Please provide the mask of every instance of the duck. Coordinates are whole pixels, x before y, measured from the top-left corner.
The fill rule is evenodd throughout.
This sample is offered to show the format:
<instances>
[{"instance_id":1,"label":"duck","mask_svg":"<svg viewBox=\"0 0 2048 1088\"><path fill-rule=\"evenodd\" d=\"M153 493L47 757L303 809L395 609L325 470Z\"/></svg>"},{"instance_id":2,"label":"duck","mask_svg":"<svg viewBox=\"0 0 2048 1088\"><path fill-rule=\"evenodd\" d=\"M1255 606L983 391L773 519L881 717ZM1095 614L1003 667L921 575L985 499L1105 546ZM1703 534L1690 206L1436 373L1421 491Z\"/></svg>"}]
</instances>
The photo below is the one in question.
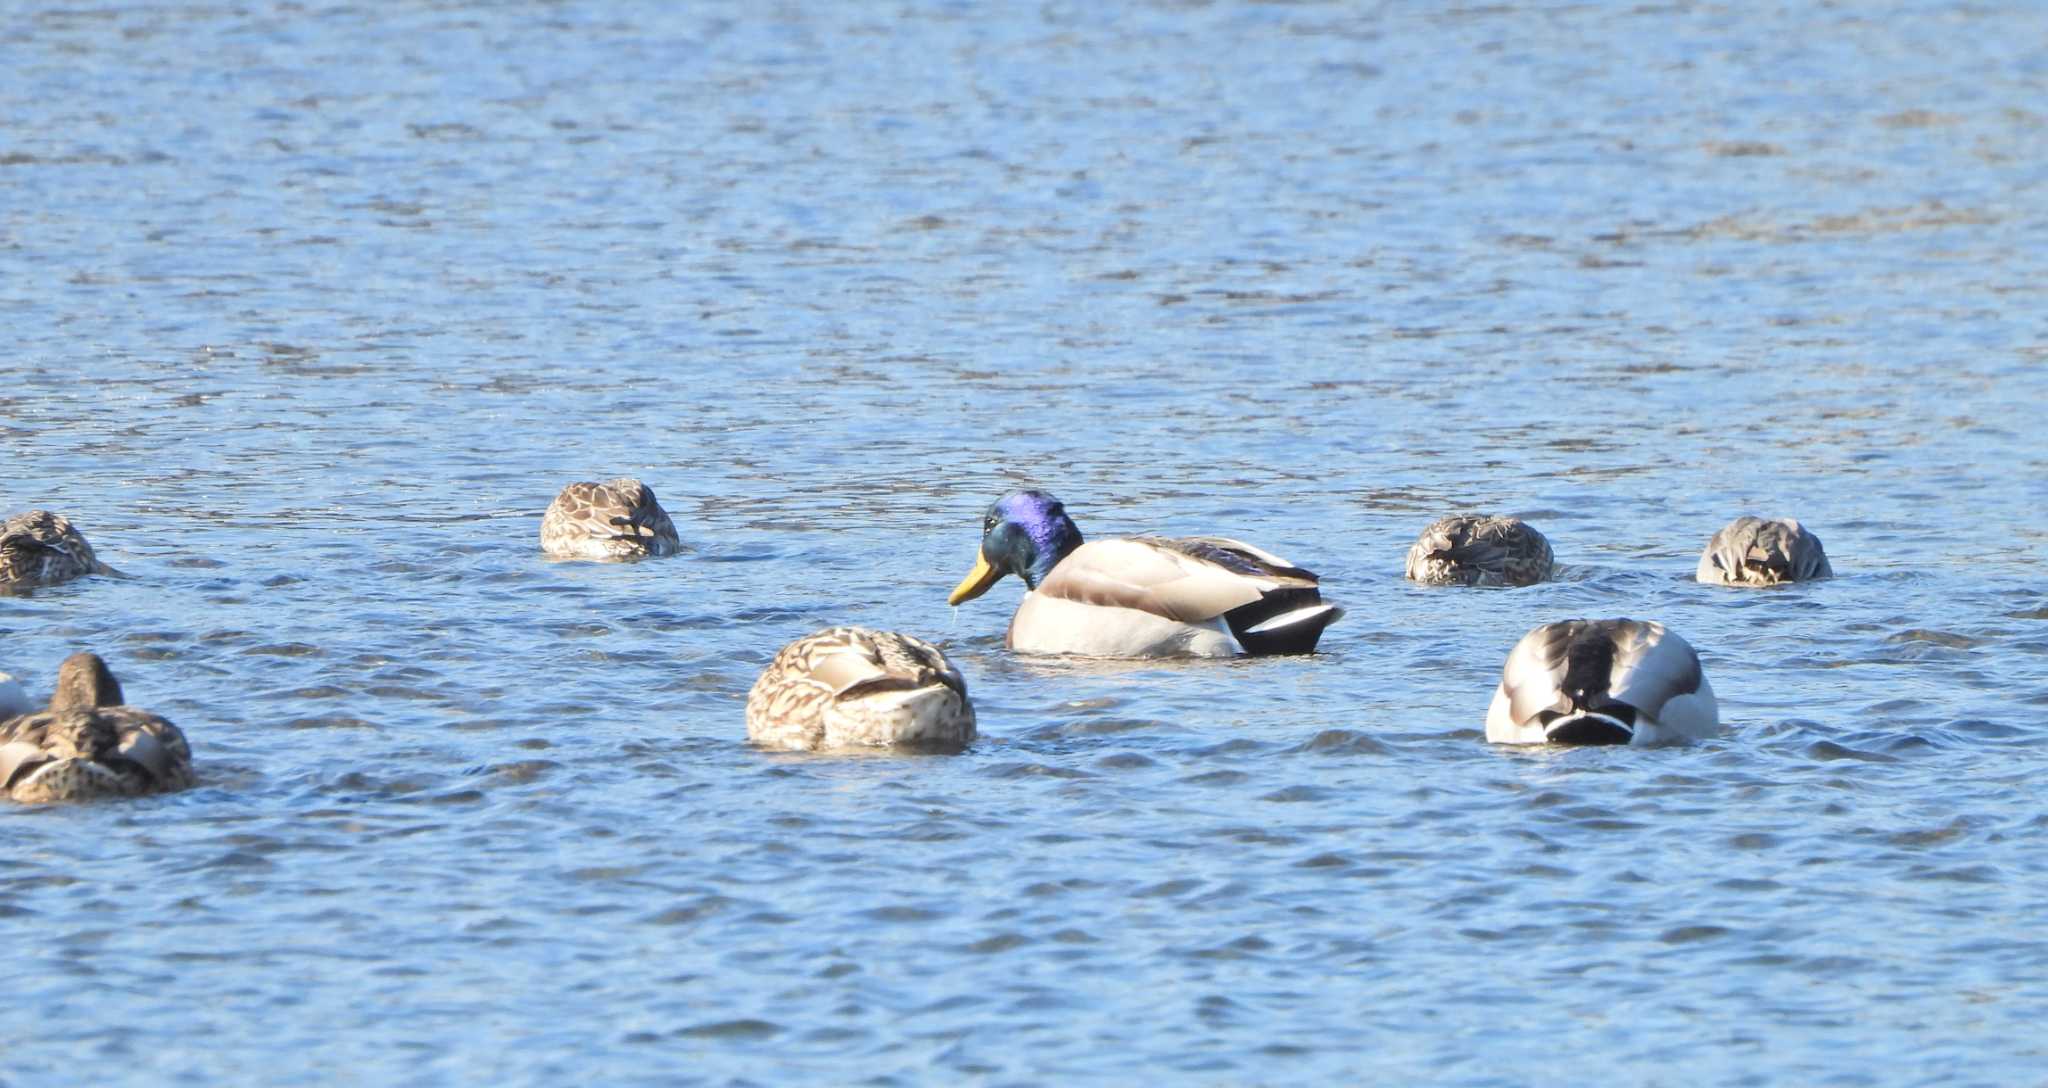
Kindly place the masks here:
<instances>
[{"instance_id":1,"label":"duck","mask_svg":"<svg viewBox=\"0 0 2048 1088\"><path fill-rule=\"evenodd\" d=\"M84 537L65 516L46 510L37 509L0 521L0 591L57 584L90 574L111 574L116 573L97 559Z\"/></svg>"},{"instance_id":2,"label":"duck","mask_svg":"<svg viewBox=\"0 0 2048 1088\"><path fill-rule=\"evenodd\" d=\"M35 804L131 796L182 789L194 783L190 746L177 726L158 715L125 704L120 682L97 654L82 652L71 655L60 665L55 692L47 708L0 721L0 791L16 802Z\"/></svg>"},{"instance_id":3,"label":"duck","mask_svg":"<svg viewBox=\"0 0 2048 1088\"><path fill-rule=\"evenodd\" d=\"M1719 729L1718 706L1694 647L1658 622L1619 618L1594 620L1576 619L1542 625L1528 632L1511 650L1487 715L1487 739L1493 743L1523 745L1551 744L1652 746L1709 737Z\"/></svg>"},{"instance_id":4,"label":"duck","mask_svg":"<svg viewBox=\"0 0 2048 1088\"><path fill-rule=\"evenodd\" d=\"M976 739L976 717L962 674L935 645L911 635L856 626L836 626L798 638L783 647L755 681L745 705L748 741L763 748L808 751L855 748L961 749Z\"/></svg>"},{"instance_id":5,"label":"duck","mask_svg":"<svg viewBox=\"0 0 2048 1088\"><path fill-rule=\"evenodd\" d=\"M661 507L652 488L635 478L621 477L602 482L577 482L564 486L544 513L540 533L542 549L549 556L568 559L612 560L672 556L680 549L680 540L668 513Z\"/></svg>"},{"instance_id":6,"label":"duck","mask_svg":"<svg viewBox=\"0 0 2048 1088\"><path fill-rule=\"evenodd\" d=\"M1788 518L1768 519L1742 515L1713 535L1700 557L1695 576L1700 583L1723 585L1767 586L1832 577L1833 573L1820 540L1799 522Z\"/></svg>"},{"instance_id":7,"label":"duck","mask_svg":"<svg viewBox=\"0 0 2048 1088\"><path fill-rule=\"evenodd\" d=\"M1544 535L1521 519L1512 516L1454 515L1439 519L1426 528L1407 553L1406 578L1429 585L1496 586L1528 586L1551 579L1554 567L1553 550Z\"/></svg>"},{"instance_id":8,"label":"duck","mask_svg":"<svg viewBox=\"0 0 2048 1088\"><path fill-rule=\"evenodd\" d=\"M1343 615L1343 609L1321 600L1318 575L1250 544L1226 538L1139 536L1086 541L1059 499L1044 490L1026 488L1007 492L987 508L979 551L971 571L948 595L954 607L984 594L1005 575L1015 574L1027 587L1006 634L1006 646L1020 653L1132 658L1258 656L1312 653L1325 629Z\"/></svg>"}]
</instances>

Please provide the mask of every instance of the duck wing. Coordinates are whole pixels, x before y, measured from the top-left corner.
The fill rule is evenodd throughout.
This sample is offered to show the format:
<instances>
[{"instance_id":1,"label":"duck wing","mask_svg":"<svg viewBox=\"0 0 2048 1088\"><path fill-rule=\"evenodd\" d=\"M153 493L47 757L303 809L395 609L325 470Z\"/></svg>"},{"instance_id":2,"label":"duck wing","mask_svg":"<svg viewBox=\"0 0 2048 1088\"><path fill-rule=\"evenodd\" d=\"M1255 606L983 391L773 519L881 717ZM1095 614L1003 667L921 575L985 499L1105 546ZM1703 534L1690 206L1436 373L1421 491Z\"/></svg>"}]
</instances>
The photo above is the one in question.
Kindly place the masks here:
<instances>
[{"instance_id":1,"label":"duck wing","mask_svg":"<svg viewBox=\"0 0 2048 1088\"><path fill-rule=\"evenodd\" d=\"M636 478L618 478L602 482L578 482L564 486L544 513L541 534L544 549L561 554L581 554L590 557L605 551L616 557L644 554L669 555L679 547L679 538L670 519L657 500L653 489Z\"/></svg>"},{"instance_id":2,"label":"duck wing","mask_svg":"<svg viewBox=\"0 0 2048 1088\"><path fill-rule=\"evenodd\" d=\"M1546 711L1596 710L1609 703L1624 703L1647 717L1656 718L1670 699L1698 691L1704 677L1696 654L1686 642L1656 622L1624 619L1562 621L1537 628L1516 645L1503 669L1502 688L1508 698L1511 721L1523 725Z\"/></svg>"},{"instance_id":3,"label":"duck wing","mask_svg":"<svg viewBox=\"0 0 2048 1088\"><path fill-rule=\"evenodd\" d=\"M0 724L0 793L10 787L21 773L52 758L46 747L46 734L52 717L47 713L36 713L12 718Z\"/></svg>"},{"instance_id":4,"label":"duck wing","mask_svg":"<svg viewBox=\"0 0 2048 1088\"><path fill-rule=\"evenodd\" d=\"M1323 630L1343 614L1341 609L1321 601L1316 575L1262 549L1226 537L1140 537L1090 541L1063 559L1036 590L1047 597L1101 607L1132 609L1179 624L1202 625L1222 618L1243 651L1252 655L1312 652Z\"/></svg>"},{"instance_id":5,"label":"duck wing","mask_svg":"<svg viewBox=\"0 0 2048 1088\"><path fill-rule=\"evenodd\" d=\"M88 709L51 709L15 718L0 725L0 784L11 788L19 778L41 765L55 760L78 759L98 761L114 752L115 730L99 711Z\"/></svg>"},{"instance_id":6,"label":"duck wing","mask_svg":"<svg viewBox=\"0 0 2048 1088\"><path fill-rule=\"evenodd\" d=\"M113 722L119 740L113 758L128 761L145 772L157 787L173 787L185 784L191 776L191 754L188 742L179 728L160 716L133 707L106 707L98 712Z\"/></svg>"},{"instance_id":7,"label":"duck wing","mask_svg":"<svg viewBox=\"0 0 2048 1088\"><path fill-rule=\"evenodd\" d=\"M1259 601L1267 590L1281 587L1278 582L1255 574L1258 567L1229 550L1201 538L1132 537L1089 541L1063 559L1040 583L1035 591L1047 597L1100 607L1133 609L1179 623L1198 624L1213 620L1238 607Z\"/></svg>"},{"instance_id":8,"label":"duck wing","mask_svg":"<svg viewBox=\"0 0 2048 1088\"><path fill-rule=\"evenodd\" d=\"M1509 720L1517 727L1525 725L1545 710L1569 712L1572 700L1565 690L1569 661L1569 645L1585 622L1575 620L1545 625L1531 632L1516 644L1503 668L1500 690L1507 697Z\"/></svg>"},{"instance_id":9,"label":"duck wing","mask_svg":"<svg viewBox=\"0 0 2048 1088\"><path fill-rule=\"evenodd\" d=\"M894 632L841 626L820 632L790 648L797 651L792 670L817 682L835 699L845 700L884 690L913 689L937 684L950 687L965 696L965 681L960 672L930 643Z\"/></svg>"},{"instance_id":10,"label":"duck wing","mask_svg":"<svg viewBox=\"0 0 2048 1088\"><path fill-rule=\"evenodd\" d=\"M1649 718L1662 718L1665 705L1675 698L1700 692L1705 678L1697 652L1682 638L1655 622L1626 620L1596 621L1614 648L1608 690L1609 698L1632 706Z\"/></svg>"}]
</instances>

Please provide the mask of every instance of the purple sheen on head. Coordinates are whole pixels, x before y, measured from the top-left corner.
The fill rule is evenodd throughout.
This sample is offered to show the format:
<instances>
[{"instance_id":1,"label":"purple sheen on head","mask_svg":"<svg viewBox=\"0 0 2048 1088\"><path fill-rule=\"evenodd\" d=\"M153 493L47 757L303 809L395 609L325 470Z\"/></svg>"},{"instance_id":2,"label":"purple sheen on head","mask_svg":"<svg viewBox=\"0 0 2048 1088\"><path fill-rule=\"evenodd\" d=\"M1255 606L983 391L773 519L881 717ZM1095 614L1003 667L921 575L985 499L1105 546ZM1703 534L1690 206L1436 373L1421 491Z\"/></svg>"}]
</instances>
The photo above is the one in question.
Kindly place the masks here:
<instances>
[{"instance_id":1,"label":"purple sheen on head","mask_svg":"<svg viewBox=\"0 0 2048 1088\"><path fill-rule=\"evenodd\" d=\"M1020 489L1006 493L993 504L991 511L1001 519L1013 521L1026 527L1053 520L1064 515L1063 505L1058 498L1045 491L1034 489Z\"/></svg>"},{"instance_id":2,"label":"purple sheen on head","mask_svg":"<svg viewBox=\"0 0 2048 1088\"><path fill-rule=\"evenodd\" d=\"M984 542L1004 524L1012 525L1031 541L1033 555L1010 557L1020 565L1029 566L1027 582L1035 586L1057 563L1083 542L1082 534L1066 513L1060 500L1046 491L1034 489L1019 489L1005 494L990 506ZM1013 571L1021 576L1027 575L1027 570Z\"/></svg>"}]
</instances>

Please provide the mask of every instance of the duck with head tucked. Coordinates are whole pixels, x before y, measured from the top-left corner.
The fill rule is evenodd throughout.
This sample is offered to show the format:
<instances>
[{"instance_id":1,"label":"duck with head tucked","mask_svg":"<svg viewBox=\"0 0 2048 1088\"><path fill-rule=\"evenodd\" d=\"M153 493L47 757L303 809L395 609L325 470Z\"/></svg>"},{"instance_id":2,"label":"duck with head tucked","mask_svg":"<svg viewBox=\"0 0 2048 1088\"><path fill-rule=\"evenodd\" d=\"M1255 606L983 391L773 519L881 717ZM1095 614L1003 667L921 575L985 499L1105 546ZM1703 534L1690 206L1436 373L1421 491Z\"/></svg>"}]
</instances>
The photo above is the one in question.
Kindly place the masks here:
<instances>
[{"instance_id":1,"label":"duck with head tucked","mask_svg":"<svg viewBox=\"0 0 2048 1088\"><path fill-rule=\"evenodd\" d=\"M1428 585L1500 586L1528 586L1550 579L1554 565L1552 549L1544 535L1519 518L1510 516L1452 515L1432 523L1411 547L1406 560L1406 577Z\"/></svg>"},{"instance_id":2,"label":"duck with head tucked","mask_svg":"<svg viewBox=\"0 0 2048 1088\"><path fill-rule=\"evenodd\" d=\"M130 796L181 789L194 783L190 748L180 729L160 716L126 705L120 683L97 654L72 654L60 665L56 690L47 709L0 722L0 788L11 800L26 803L88 800L103 797Z\"/></svg>"},{"instance_id":3,"label":"duck with head tucked","mask_svg":"<svg viewBox=\"0 0 2048 1088\"><path fill-rule=\"evenodd\" d=\"M1702 738L1718 730L1718 706L1694 648L1658 622L1623 619L1571 620L1542 625L1527 633L1510 652L1487 716L1487 740L1504 744L1625 745L1643 747Z\"/></svg>"},{"instance_id":4,"label":"duck with head tucked","mask_svg":"<svg viewBox=\"0 0 2048 1088\"><path fill-rule=\"evenodd\" d=\"M823 630L792 641L777 654L752 687L745 710L749 741L764 747L808 751L853 748L912 748L957 750L976 738L976 719L963 677L938 648L921 639L891 631L844 626Z\"/></svg>"},{"instance_id":5,"label":"duck with head tucked","mask_svg":"<svg viewBox=\"0 0 2048 1088\"><path fill-rule=\"evenodd\" d=\"M1744 516L1731 521L1709 540L1696 569L1696 581L1709 584L1763 586L1833 577L1833 572L1819 539L1796 520L1786 518L1772 519Z\"/></svg>"},{"instance_id":6,"label":"duck with head tucked","mask_svg":"<svg viewBox=\"0 0 2048 1088\"><path fill-rule=\"evenodd\" d=\"M680 548L679 536L667 512L661 507L652 488L633 478L616 478L602 483L578 482L563 487L544 514L540 535L543 552L555 558L606 560L673 556Z\"/></svg>"},{"instance_id":7,"label":"duck with head tucked","mask_svg":"<svg viewBox=\"0 0 2048 1088\"><path fill-rule=\"evenodd\" d=\"M91 547L66 517L52 512L38 509L0 521L0 591L56 584L90 574L114 574L113 570L98 561Z\"/></svg>"},{"instance_id":8,"label":"duck with head tucked","mask_svg":"<svg viewBox=\"0 0 2048 1088\"><path fill-rule=\"evenodd\" d=\"M1344 613L1321 599L1318 575L1254 546L1226 538L1137 536L1086 541L1058 498L1042 490L1024 489L1008 492L988 508L975 566L948 596L953 606L980 596L1005 575L1018 575L1028 589L1008 628L1006 644L1018 652L1130 658L1297 654L1313 652L1323 631Z\"/></svg>"}]
</instances>

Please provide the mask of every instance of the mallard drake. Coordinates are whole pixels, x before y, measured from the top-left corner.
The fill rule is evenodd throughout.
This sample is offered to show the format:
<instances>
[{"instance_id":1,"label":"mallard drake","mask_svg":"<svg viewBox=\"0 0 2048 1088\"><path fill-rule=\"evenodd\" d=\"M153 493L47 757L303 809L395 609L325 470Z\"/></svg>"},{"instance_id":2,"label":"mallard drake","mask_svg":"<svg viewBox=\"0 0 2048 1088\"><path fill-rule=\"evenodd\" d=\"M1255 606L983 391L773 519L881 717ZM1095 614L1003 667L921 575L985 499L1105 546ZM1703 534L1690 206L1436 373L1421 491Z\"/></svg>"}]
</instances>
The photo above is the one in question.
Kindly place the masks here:
<instances>
[{"instance_id":1,"label":"mallard drake","mask_svg":"<svg viewBox=\"0 0 2048 1088\"><path fill-rule=\"evenodd\" d=\"M935 646L918 638L894 632L841 625L805 636L786 645L762 672L750 691L746 711L749 741L764 747L800 750L870 747L960 748L976 739L976 720L963 677Z\"/></svg>"},{"instance_id":2,"label":"mallard drake","mask_svg":"<svg viewBox=\"0 0 2048 1088\"><path fill-rule=\"evenodd\" d=\"M1515 516L1455 515L1439 519L1427 528L1409 550L1406 562L1406 577L1430 585L1499 586L1527 586L1550 579L1554 565L1552 549L1544 535Z\"/></svg>"},{"instance_id":3,"label":"mallard drake","mask_svg":"<svg viewBox=\"0 0 2048 1088\"><path fill-rule=\"evenodd\" d=\"M619 559L668 556L676 553L681 545L674 525L649 486L634 478L617 478L602 483L579 482L564 486L545 512L540 533L544 553L559 558L590 559Z\"/></svg>"},{"instance_id":4,"label":"mallard drake","mask_svg":"<svg viewBox=\"0 0 2048 1088\"><path fill-rule=\"evenodd\" d=\"M1819 539L1796 520L1742 516L1729 523L1712 537L1702 554L1696 572L1697 581L1710 584L1761 586L1832 577L1833 572Z\"/></svg>"},{"instance_id":5,"label":"mallard drake","mask_svg":"<svg viewBox=\"0 0 2048 1088\"><path fill-rule=\"evenodd\" d=\"M189 746L181 731L165 718L124 704L121 686L101 658L91 653L76 653L61 663L56 689L47 709L0 722L0 788L12 800L27 803L86 800L112 796L129 796L180 789L194 783Z\"/></svg>"},{"instance_id":6,"label":"mallard drake","mask_svg":"<svg viewBox=\"0 0 2048 1088\"><path fill-rule=\"evenodd\" d=\"M1016 652L1121 657L1270 655L1312 652L1325 628L1343 614L1339 607L1321 602L1317 575L1251 545L1218 537L1165 538L1151 535L1086 542L1058 499L1043 490L1010 491L988 507L976 564L948 597L953 606L980 596L1006 574L1016 574L1028 587L1008 630L1006 644Z\"/></svg>"},{"instance_id":7,"label":"mallard drake","mask_svg":"<svg viewBox=\"0 0 2048 1088\"><path fill-rule=\"evenodd\" d=\"M66 517L49 511L38 509L0 521L0 590L58 584L87 574L112 574L113 570L97 560L90 545Z\"/></svg>"},{"instance_id":8,"label":"mallard drake","mask_svg":"<svg viewBox=\"0 0 2048 1088\"><path fill-rule=\"evenodd\" d=\"M1625 619L1563 621L1540 626L1526 634L1511 651L1487 716L1487 740L1505 744L1621 744L1647 746L1708 736L1718 728L1718 706L1695 651L1686 641L1656 622Z\"/></svg>"}]
</instances>

